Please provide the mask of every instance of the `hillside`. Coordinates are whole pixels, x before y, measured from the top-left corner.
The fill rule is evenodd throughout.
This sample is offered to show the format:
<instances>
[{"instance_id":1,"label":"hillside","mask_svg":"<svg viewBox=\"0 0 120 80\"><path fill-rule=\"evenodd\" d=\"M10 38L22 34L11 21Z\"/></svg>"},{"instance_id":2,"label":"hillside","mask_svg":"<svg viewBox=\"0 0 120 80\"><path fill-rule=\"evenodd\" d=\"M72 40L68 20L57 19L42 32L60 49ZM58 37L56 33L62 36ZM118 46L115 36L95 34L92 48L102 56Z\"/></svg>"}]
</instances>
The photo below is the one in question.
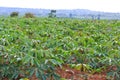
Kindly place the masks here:
<instances>
[{"instance_id":1,"label":"hillside","mask_svg":"<svg viewBox=\"0 0 120 80\"><path fill-rule=\"evenodd\" d=\"M74 9L72 10L57 10L57 14L56 12L57 17L66 17L81 18L81 19L88 18L86 19L90 18L89 19L93 18L93 17L97 19L98 15L100 15L100 18L103 19L120 19L120 13L111 13L105 12L93 11L85 9ZM4 7L0 7L0 15L3 16L9 16L11 12L15 11L19 12L20 16L24 15L26 12L30 12L36 15L36 16L43 17L48 16L48 13L50 13L50 9L40 9L26 8L18 8Z\"/></svg>"}]
</instances>

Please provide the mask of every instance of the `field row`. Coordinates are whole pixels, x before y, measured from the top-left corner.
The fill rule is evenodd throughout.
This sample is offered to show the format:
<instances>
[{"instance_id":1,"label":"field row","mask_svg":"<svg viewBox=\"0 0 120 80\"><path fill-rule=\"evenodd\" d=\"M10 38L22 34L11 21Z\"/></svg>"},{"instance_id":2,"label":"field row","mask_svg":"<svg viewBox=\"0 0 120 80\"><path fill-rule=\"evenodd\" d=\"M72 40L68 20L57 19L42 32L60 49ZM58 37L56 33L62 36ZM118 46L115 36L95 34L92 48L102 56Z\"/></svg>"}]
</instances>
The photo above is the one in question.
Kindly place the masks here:
<instances>
[{"instance_id":1,"label":"field row","mask_svg":"<svg viewBox=\"0 0 120 80\"><path fill-rule=\"evenodd\" d=\"M0 77L17 78L21 74L26 77L31 77L34 73L40 79L45 80L49 77L54 76L54 80L60 77L55 73L56 66L61 66L61 68L63 64L68 64L71 66L75 66L79 64L84 64L82 66L85 70L81 70L81 65L75 68L79 70L93 73L97 72L101 72L110 66L116 66L118 70L114 71L108 72L108 75L113 75L116 71L115 75L119 75L120 69L120 21L114 20L79 20L77 19L49 18L0 18Z\"/></svg>"}]
</instances>

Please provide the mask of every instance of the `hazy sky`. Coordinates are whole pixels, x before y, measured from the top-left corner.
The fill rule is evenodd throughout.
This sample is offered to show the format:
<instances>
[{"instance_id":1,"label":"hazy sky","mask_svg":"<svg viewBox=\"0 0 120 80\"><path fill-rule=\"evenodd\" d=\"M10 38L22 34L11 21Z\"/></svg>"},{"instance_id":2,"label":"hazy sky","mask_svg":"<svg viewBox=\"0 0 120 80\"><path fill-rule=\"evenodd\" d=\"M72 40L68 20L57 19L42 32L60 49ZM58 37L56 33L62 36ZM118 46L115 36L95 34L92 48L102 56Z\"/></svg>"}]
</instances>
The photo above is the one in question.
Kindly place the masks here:
<instances>
[{"instance_id":1,"label":"hazy sky","mask_svg":"<svg viewBox=\"0 0 120 80\"><path fill-rule=\"evenodd\" d=\"M120 12L120 0L0 0L0 6L2 7L6 7L4 6L9 7L18 7L33 8L37 8L52 9L87 9L99 11L112 12Z\"/></svg>"}]
</instances>

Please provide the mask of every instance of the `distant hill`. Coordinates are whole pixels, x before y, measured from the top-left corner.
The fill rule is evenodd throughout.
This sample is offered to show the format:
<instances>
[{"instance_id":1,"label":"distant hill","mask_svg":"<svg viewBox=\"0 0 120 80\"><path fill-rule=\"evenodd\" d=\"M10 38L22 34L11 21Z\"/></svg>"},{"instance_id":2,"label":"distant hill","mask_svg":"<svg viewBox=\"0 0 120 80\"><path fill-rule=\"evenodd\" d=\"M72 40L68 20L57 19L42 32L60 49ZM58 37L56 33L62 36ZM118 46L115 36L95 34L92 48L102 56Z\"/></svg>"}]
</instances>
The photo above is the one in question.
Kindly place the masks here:
<instances>
[{"instance_id":1,"label":"distant hill","mask_svg":"<svg viewBox=\"0 0 120 80\"><path fill-rule=\"evenodd\" d=\"M120 19L120 13L111 13L105 12L93 11L85 9L79 9L67 10L69 9L65 10L63 9L61 10L57 10L56 14L58 18L59 17L70 17L77 18L86 19L84 18L91 19L91 18L98 19L96 18L100 17L100 19ZM0 15L3 16L7 16L11 15L9 14L15 11L18 12L19 12L20 16L23 16L25 13L30 12L39 17L43 17L48 16L49 12L50 14L50 9L40 9L26 8L19 8L5 7L0 7Z\"/></svg>"}]
</instances>

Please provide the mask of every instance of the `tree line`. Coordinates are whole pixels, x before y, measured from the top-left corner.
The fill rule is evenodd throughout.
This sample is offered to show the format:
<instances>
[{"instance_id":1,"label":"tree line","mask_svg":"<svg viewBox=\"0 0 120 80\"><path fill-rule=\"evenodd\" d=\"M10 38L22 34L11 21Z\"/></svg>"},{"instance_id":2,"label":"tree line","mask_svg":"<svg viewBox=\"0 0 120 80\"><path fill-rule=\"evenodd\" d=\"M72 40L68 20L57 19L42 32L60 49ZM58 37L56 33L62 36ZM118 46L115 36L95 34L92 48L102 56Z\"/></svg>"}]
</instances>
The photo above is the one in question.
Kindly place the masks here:
<instances>
[{"instance_id":1,"label":"tree line","mask_svg":"<svg viewBox=\"0 0 120 80\"><path fill-rule=\"evenodd\" d=\"M48 15L49 19L50 18L56 17L56 10L51 10L49 14ZM28 12L29 13L25 13L24 17L27 18L34 18L36 16L32 13ZM18 17L19 16L19 12L12 12L10 15L10 17Z\"/></svg>"},{"instance_id":2,"label":"tree line","mask_svg":"<svg viewBox=\"0 0 120 80\"><path fill-rule=\"evenodd\" d=\"M51 10L49 14L48 12L48 16L49 18L53 18L57 17L56 14L57 11L55 10ZM24 17L27 18L34 18L36 16L32 13L28 12L29 13L25 13ZM19 16L19 12L12 12L10 15L10 17L15 17ZM91 14L91 18L92 20L96 19L100 20L101 15L96 16L92 15ZM70 13L69 16L69 18L73 18L73 14Z\"/></svg>"}]
</instances>

